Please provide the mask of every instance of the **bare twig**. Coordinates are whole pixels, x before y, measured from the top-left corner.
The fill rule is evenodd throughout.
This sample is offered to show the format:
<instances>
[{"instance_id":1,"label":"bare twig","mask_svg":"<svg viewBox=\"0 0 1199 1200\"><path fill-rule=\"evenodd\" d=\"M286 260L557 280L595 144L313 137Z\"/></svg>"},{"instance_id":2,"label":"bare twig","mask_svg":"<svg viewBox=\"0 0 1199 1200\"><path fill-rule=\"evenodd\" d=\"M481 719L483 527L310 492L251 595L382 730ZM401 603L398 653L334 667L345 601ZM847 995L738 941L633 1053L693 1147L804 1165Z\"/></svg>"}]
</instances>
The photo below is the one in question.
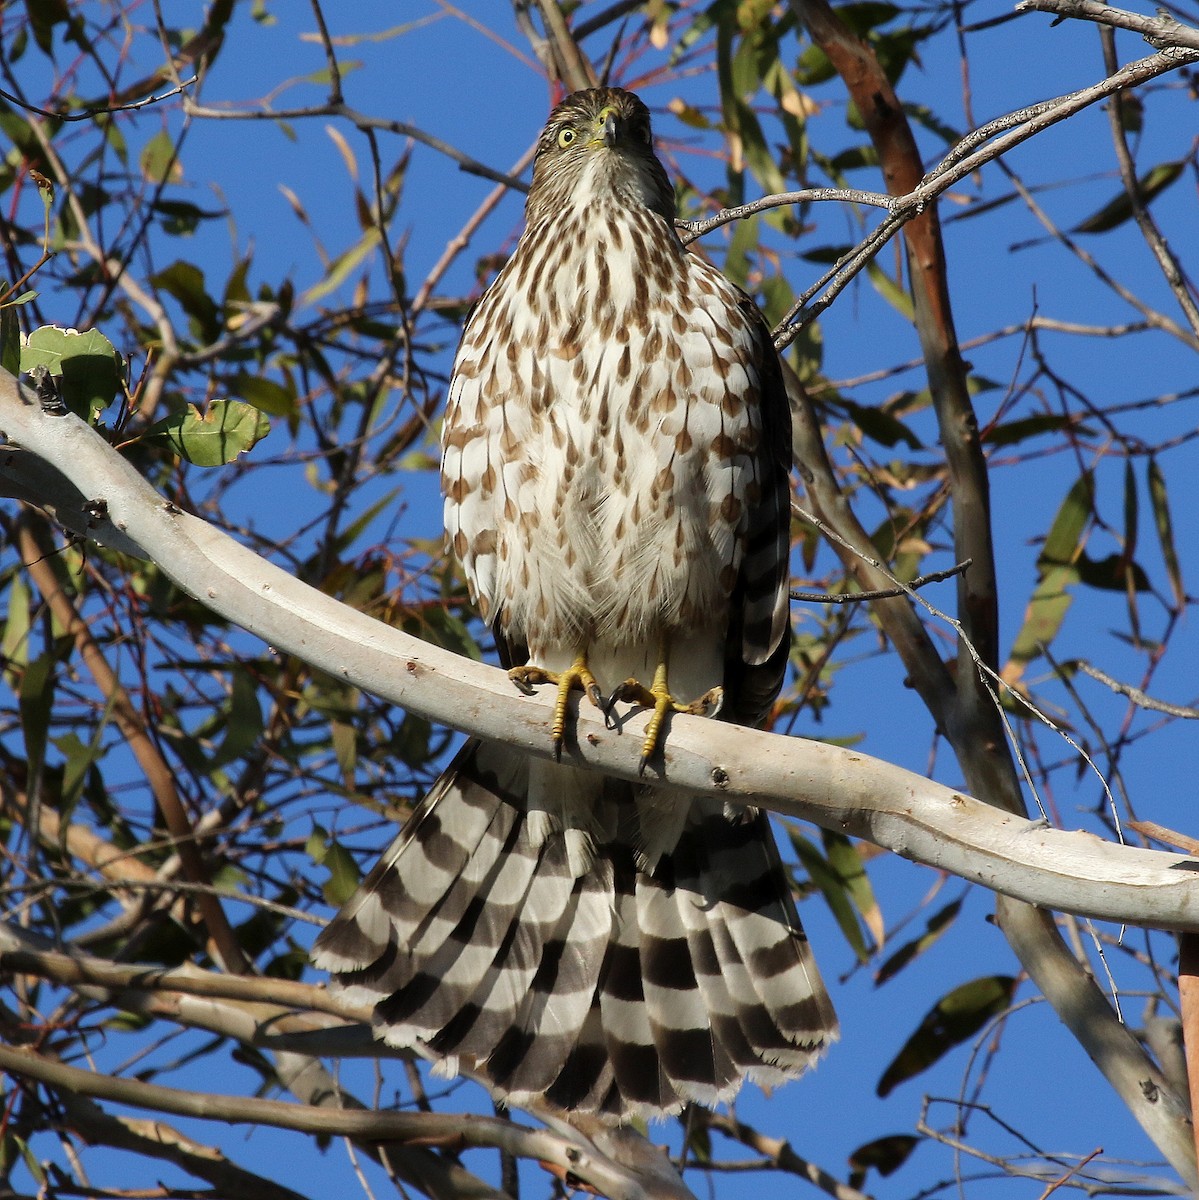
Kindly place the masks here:
<instances>
[{"instance_id":1,"label":"bare twig","mask_svg":"<svg viewBox=\"0 0 1199 1200\"><path fill-rule=\"evenodd\" d=\"M324 117L339 117L364 130L369 128L408 138L425 145L458 163L464 171L501 183L517 192L528 192L528 183L489 167L440 138L408 123L363 113L343 103L328 103L284 109L275 109L265 105L260 108L221 108L196 104L184 96L184 111L188 116L213 120L264 120L279 121L300 120Z\"/></svg>"},{"instance_id":2,"label":"bare twig","mask_svg":"<svg viewBox=\"0 0 1199 1200\"><path fill-rule=\"evenodd\" d=\"M846 593L814 593L794 590L789 593L791 601L830 604L843 604L902 596L934 582L940 582L953 577L968 569L971 560L966 560L950 568L917 576L903 587L888 588Z\"/></svg>"},{"instance_id":3,"label":"bare twig","mask_svg":"<svg viewBox=\"0 0 1199 1200\"><path fill-rule=\"evenodd\" d=\"M1125 129L1125 108L1121 93L1116 93L1107 112L1122 182L1138 227L1193 333L1199 336L1199 308L1177 257L1170 248L1142 196ZM1114 32L1106 22L1100 30L1105 66L1110 75L1118 69ZM1176 30L1184 28L1175 22Z\"/></svg>"},{"instance_id":4,"label":"bare twig","mask_svg":"<svg viewBox=\"0 0 1199 1200\"><path fill-rule=\"evenodd\" d=\"M1184 719L1199 719L1199 708L1177 705L1155 699L1138 688L1114 679L1106 673L1079 659L1074 665L1080 670L1117 693L1126 696L1136 705L1145 709Z\"/></svg>"},{"instance_id":5,"label":"bare twig","mask_svg":"<svg viewBox=\"0 0 1199 1200\"><path fill-rule=\"evenodd\" d=\"M707 1128L715 1130L764 1156L764 1166L774 1167L805 1180L835 1200L868 1200L865 1193L838 1180L822 1168L799 1155L786 1140L768 1136L729 1115L713 1112L704 1112L700 1117Z\"/></svg>"},{"instance_id":6,"label":"bare twig","mask_svg":"<svg viewBox=\"0 0 1199 1200\"><path fill-rule=\"evenodd\" d=\"M60 585L45 556L48 548L35 535L32 520L21 521L18 538L25 566L47 603L76 645L77 650L111 707L113 718L148 781L164 821L175 842L190 882L208 883L206 868L196 845L190 819L175 786L174 773L165 760L85 621ZM249 965L217 895L201 891L196 900L215 953L228 970L242 974Z\"/></svg>"},{"instance_id":7,"label":"bare twig","mask_svg":"<svg viewBox=\"0 0 1199 1200\"><path fill-rule=\"evenodd\" d=\"M1112 7L1094 0L1020 0L1015 7L1017 12L1039 11L1054 14L1060 19L1072 18L1091 21L1102 25L1134 31L1141 34L1145 41L1159 49L1180 48L1199 50L1199 31L1181 23L1159 8L1156 18Z\"/></svg>"},{"instance_id":8,"label":"bare twig","mask_svg":"<svg viewBox=\"0 0 1199 1200\"><path fill-rule=\"evenodd\" d=\"M927 204L962 179L1035 135L1121 90L1130 88L1199 60L1199 49L1170 49L1126 65L1114 75L1084 89L1017 110L984 125L967 136L909 192L895 198L891 214L799 297L776 331L775 343L780 349L791 343L805 326L817 318L902 226L920 215Z\"/></svg>"},{"instance_id":9,"label":"bare twig","mask_svg":"<svg viewBox=\"0 0 1199 1200\"><path fill-rule=\"evenodd\" d=\"M81 108L63 108L55 110L41 108L0 89L0 97L17 107L44 117L63 122L78 122L91 120L98 116L137 110L160 103L182 93L197 82L198 76L194 75L166 91L145 97L140 100Z\"/></svg>"},{"instance_id":10,"label":"bare twig","mask_svg":"<svg viewBox=\"0 0 1199 1200\"><path fill-rule=\"evenodd\" d=\"M806 203L832 201L876 207L894 211L899 202L889 194L853 189L823 188L808 188L786 193L773 194L745 204L722 210L706 218L689 221L676 221L676 226L683 234L682 241L688 243L719 227L774 208Z\"/></svg>"},{"instance_id":11,"label":"bare twig","mask_svg":"<svg viewBox=\"0 0 1199 1200\"><path fill-rule=\"evenodd\" d=\"M460 1116L325 1108L273 1100L187 1091L77 1068L34 1052L0 1045L0 1070L85 1096L187 1117L239 1125L261 1125L323 1136L346 1136L364 1140L435 1146L454 1151L474 1147L491 1147L561 1169L563 1173L592 1186L613 1200L648 1200L656 1194L635 1175L604 1156L581 1134L572 1140L505 1120L476 1116L465 1122Z\"/></svg>"}]
</instances>

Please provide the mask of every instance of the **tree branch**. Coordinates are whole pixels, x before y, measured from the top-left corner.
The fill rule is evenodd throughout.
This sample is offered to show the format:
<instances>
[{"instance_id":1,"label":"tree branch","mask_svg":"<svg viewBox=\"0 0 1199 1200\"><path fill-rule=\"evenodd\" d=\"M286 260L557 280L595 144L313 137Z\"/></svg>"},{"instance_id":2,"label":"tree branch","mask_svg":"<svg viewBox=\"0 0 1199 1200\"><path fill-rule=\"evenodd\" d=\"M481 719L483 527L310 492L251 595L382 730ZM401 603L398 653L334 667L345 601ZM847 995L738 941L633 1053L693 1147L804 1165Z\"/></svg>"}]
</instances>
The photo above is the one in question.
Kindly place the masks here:
<instances>
[{"instance_id":1,"label":"tree branch","mask_svg":"<svg viewBox=\"0 0 1199 1200\"><path fill-rule=\"evenodd\" d=\"M923 777L853 751L681 715L674 720L658 775L677 786L805 819L875 842L898 853L1036 904L1130 924L1199 931L1198 862L1188 856L1114 845L1086 833L1057 830L1007 814ZM276 648L432 720L548 758L552 696L519 697L504 673L411 638L308 587L203 522L169 505L93 430L71 415L50 415L19 393L13 377L0 374L0 425L10 441L56 465L78 494L106 502L90 534L103 543L111 532L136 545L184 590ZM645 713L631 713L614 731L584 705L565 751L571 762L636 782ZM882 602L907 607L906 599Z\"/></svg>"},{"instance_id":2,"label":"tree branch","mask_svg":"<svg viewBox=\"0 0 1199 1200\"><path fill-rule=\"evenodd\" d=\"M989 678L999 666L998 592L993 553L988 472L954 326L947 267L936 206L914 213L903 236L914 314L945 457L952 505L955 558L973 564L959 579L957 669L954 681L923 693L939 729L948 738L969 785L981 798L1011 813L1024 813L1020 783L1005 735L1004 721ZM1199 1182L1185 1104L1111 1008L1093 980L1070 953L1049 913L1000 887L996 913L1002 931L1022 965L1140 1123L1188 1182ZM855 34L825 0L790 0L793 9L842 78L875 147L890 193L911 195L929 185L905 111L871 45ZM1021 127L990 142L984 157L995 157L1006 142L1024 139L1041 119L1059 119L1094 99L1084 90L1033 113ZM912 675L936 676L938 663L929 661L925 639L906 638L907 626L896 606L879 612L885 629L895 626L906 639L899 649ZM931 178L954 172L976 156L956 148ZM1098 88L1113 88L1121 72L1114 72ZM1175 53L1157 57L1174 66ZM864 548L855 536L852 548Z\"/></svg>"},{"instance_id":3,"label":"tree branch","mask_svg":"<svg viewBox=\"0 0 1199 1200\"><path fill-rule=\"evenodd\" d=\"M458 1115L335 1109L272 1100L187 1091L76 1068L31 1051L0 1045L0 1070L83 1096L189 1117L235 1125L261 1125L321 1136L345 1136L368 1141L391 1141L456 1150L477 1147L495 1148L556 1167L562 1175L582 1181L614 1200L651 1200L671 1194L663 1186L644 1186L641 1179L597 1150L585 1136L576 1132L569 1137L527 1127L508 1120L475 1116L466 1122Z\"/></svg>"},{"instance_id":4,"label":"tree branch","mask_svg":"<svg viewBox=\"0 0 1199 1200\"><path fill-rule=\"evenodd\" d=\"M1146 42L1159 49L1178 47L1199 51L1199 31L1179 22L1160 8L1156 17L1150 17L1112 7L1094 0L1021 0L1014 8L1018 12L1038 11L1055 14L1059 20L1070 18L1085 20L1115 28L1121 28L1140 33Z\"/></svg>"}]
</instances>

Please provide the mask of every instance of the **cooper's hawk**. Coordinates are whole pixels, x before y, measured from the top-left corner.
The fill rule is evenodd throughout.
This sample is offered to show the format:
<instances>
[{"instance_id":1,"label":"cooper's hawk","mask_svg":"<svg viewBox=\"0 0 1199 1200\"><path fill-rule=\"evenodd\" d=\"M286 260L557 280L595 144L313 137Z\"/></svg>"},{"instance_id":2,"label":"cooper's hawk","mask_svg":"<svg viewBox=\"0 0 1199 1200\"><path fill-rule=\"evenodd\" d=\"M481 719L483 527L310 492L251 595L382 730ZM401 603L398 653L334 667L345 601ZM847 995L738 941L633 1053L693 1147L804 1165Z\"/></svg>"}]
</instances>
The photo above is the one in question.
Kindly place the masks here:
<instances>
[{"instance_id":1,"label":"cooper's hawk","mask_svg":"<svg viewBox=\"0 0 1199 1200\"><path fill-rule=\"evenodd\" d=\"M770 334L753 303L676 236L673 188L653 151L648 109L626 90L603 88L576 93L555 108L539 141L523 234L515 252L468 319L453 371L444 428L442 476L447 536L506 663L522 686L551 681L560 687L553 736L560 749L568 691L653 704L656 728L671 709L714 711L739 724L759 724L780 689L789 649L789 411ZM836 1018L812 959L765 816L660 784L635 785L471 740L425 799L386 856L318 941L315 956L355 1002L373 1004L378 1034L393 1045L421 1044L451 1071L468 1066L516 1104L538 1096L568 1110L652 1116L730 1098L746 1077L770 1085L801 1072L836 1033ZM657 728L643 746L643 764L656 753Z\"/></svg>"}]
</instances>

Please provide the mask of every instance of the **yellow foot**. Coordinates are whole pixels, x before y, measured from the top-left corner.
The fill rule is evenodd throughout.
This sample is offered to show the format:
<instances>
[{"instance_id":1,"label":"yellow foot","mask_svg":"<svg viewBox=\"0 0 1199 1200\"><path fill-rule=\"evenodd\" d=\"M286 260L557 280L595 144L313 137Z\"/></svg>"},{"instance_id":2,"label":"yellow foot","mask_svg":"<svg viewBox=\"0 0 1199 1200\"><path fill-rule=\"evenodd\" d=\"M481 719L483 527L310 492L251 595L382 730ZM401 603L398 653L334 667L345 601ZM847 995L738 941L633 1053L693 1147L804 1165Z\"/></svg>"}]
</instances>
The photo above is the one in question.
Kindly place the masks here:
<instances>
[{"instance_id":1,"label":"yellow foot","mask_svg":"<svg viewBox=\"0 0 1199 1200\"><path fill-rule=\"evenodd\" d=\"M557 686L557 696L551 726L551 735L556 759L560 761L565 729L566 714L570 693L575 690L582 690L596 707L604 708L603 697L597 682L587 664L586 654L580 653L566 671L558 673L533 665L525 665L508 670L509 677L525 694L532 694L536 685L549 683Z\"/></svg>"},{"instance_id":2,"label":"yellow foot","mask_svg":"<svg viewBox=\"0 0 1199 1200\"><path fill-rule=\"evenodd\" d=\"M615 689L605 705L605 713L609 715L615 703L624 701L652 708L653 712L646 730L639 765L639 773L643 774L650 759L658 747L667 713L675 712L712 717L719 712L723 699L723 688L718 685L688 704L677 701L670 692L667 681L666 656L664 652L656 669L652 685L648 688L635 678L630 678Z\"/></svg>"}]
</instances>

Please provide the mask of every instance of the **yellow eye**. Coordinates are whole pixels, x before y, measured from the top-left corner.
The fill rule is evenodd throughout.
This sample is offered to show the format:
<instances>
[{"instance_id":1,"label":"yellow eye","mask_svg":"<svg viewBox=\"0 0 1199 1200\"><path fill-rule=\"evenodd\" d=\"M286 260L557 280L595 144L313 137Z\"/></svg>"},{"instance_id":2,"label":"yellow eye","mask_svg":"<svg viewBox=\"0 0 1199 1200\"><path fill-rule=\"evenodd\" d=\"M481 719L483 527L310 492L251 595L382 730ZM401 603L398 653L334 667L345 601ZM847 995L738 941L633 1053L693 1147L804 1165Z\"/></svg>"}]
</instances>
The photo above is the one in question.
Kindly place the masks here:
<instances>
[{"instance_id":1,"label":"yellow eye","mask_svg":"<svg viewBox=\"0 0 1199 1200\"><path fill-rule=\"evenodd\" d=\"M573 128L567 127L561 130L558 136L558 143L559 147L565 148L574 143L578 136L576 131Z\"/></svg>"}]
</instances>

